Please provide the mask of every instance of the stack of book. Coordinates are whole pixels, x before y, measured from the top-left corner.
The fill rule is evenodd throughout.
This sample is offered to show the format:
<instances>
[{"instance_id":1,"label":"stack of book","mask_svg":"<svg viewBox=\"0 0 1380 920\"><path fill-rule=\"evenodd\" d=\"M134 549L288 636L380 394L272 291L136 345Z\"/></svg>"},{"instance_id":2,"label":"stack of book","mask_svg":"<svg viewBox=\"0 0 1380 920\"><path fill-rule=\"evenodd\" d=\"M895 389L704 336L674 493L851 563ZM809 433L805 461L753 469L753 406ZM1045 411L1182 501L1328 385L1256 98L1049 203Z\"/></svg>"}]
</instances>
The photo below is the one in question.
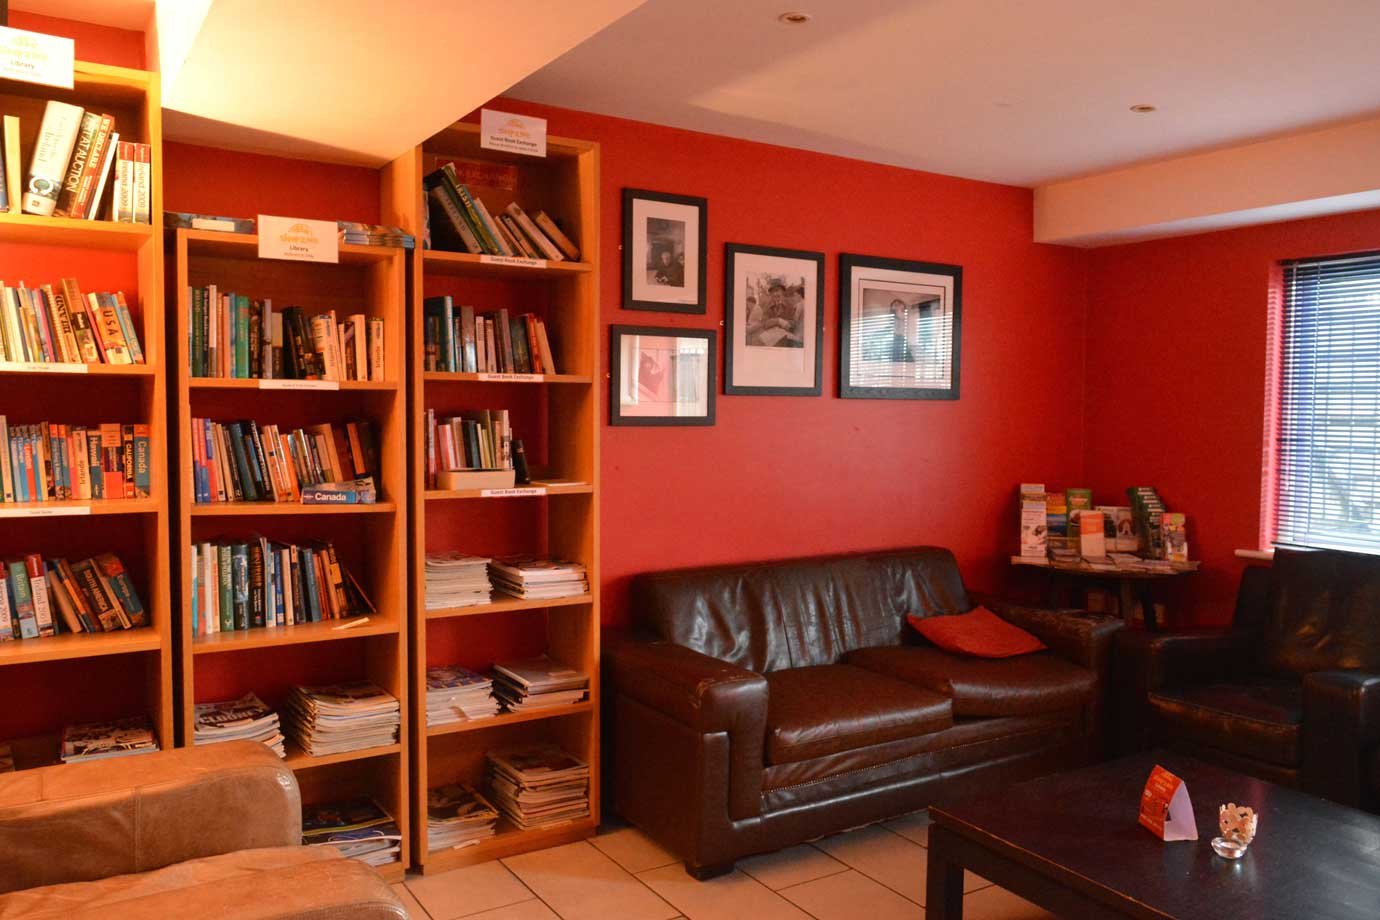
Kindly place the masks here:
<instances>
[{"instance_id":1,"label":"stack of book","mask_svg":"<svg viewBox=\"0 0 1380 920\"><path fill-rule=\"evenodd\" d=\"M435 726L494 717L499 712L499 702L493 695L493 680L461 666L440 666L426 668L427 693L426 698L427 726Z\"/></svg>"},{"instance_id":2,"label":"stack of book","mask_svg":"<svg viewBox=\"0 0 1380 920\"><path fill-rule=\"evenodd\" d=\"M395 820L373 800L368 798L358 798L344 802L307 805L303 807L302 823L303 833L302 844L310 846L330 846L340 851L343 856L377 867L398 861L401 847L401 831Z\"/></svg>"},{"instance_id":3,"label":"stack of book","mask_svg":"<svg viewBox=\"0 0 1380 920\"><path fill-rule=\"evenodd\" d=\"M584 564L542 557L523 556L496 560L490 564L490 573L494 586L505 593L524 599L550 599L588 594L587 574Z\"/></svg>"},{"instance_id":4,"label":"stack of book","mask_svg":"<svg viewBox=\"0 0 1380 920\"><path fill-rule=\"evenodd\" d=\"M237 501L300 502L310 504L374 504L378 498L374 482L379 469L377 442L370 422L354 420L343 425L319 424L283 433L276 424L262 426L251 420L222 423L203 418L191 419L195 502L204 503Z\"/></svg>"},{"instance_id":5,"label":"stack of book","mask_svg":"<svg viewBox=\"0 0 1380 920\"><path fill-rule=\"evenodd\" d=\"M547 827L572 821L589 816L589 769L586 763L554 745L539 745L489 753L487 757L491 795L498 809L520 829Z\"/></svg>"},{"instance_id":6,"label":"stack of book","mask_svg":"<svg viewBox=\"0 0 1380 920\"><path fill-rule=\"evenodd\" d=\"M258 741L269 747L280 757L286 757L283 737L278 714L251 692L237 700L197 704L194 708L194 745L200 745L242 740Z\"/></svg>"},{"instance_id":7,"label":"stack of book","mask_svg":"<svg viewBox=\"0 0 1380 920\"><path fill-rule=\"evenodd\" d=\"M187 346L191 376L199 378L282 379L340 381L381 381L385 379L385 320L356 312L339 321L334 310L308 316L302 308L291 306L276 312L270 299L255 299L246 294L225 291L214 285L187 288L190 309Z\"/></svg>"},{"instance_id":8,"label":"stack of book","mask_svg":"<svg viewBox=\"0 0 1380 920\"><path fill-rule=\"evenodd\" d=\"M368 680L317 687L294 686L289 690L283 721L289 737L309 756L321 756L394 744L397 740L400 723L400 707L397 699Z\"/></svg>"},{"instance_id":9,"label":"stack of book","mask_svg":"<svg viewBox=\"0 0 1380 920\"><path fill-rule=\"evenodd\" d=\"M542 210L533 219L514 201L495 217L480 198L459 180L454 164L447 163L424 177L423 182L431 215L430 224L438 231L437 235L452 249L471 253L559 261L579 259L579 249Z\"/></svg>"},{"instance_id":10,"label":"stack of book","mask_svg":"<svg viewBox=\"0 0 1380 920\"><path fill-rule=\"evenodd\" d=\"M288 626L369 615L376 609L360 585L341 563L333 542L321 541L300 545L275 541L259 536L242 541L218 541L192 544L192 629L195 636L270 626Z\"/></svg>"},{"instance_id":11,"label":"stack of book","mask_svg":"<svg viewBox=\"0 0 1380 920\"><path fill-rule=\"evenodd\" d=\"M450 848L456 849L476 844L494 835L499 814L491 803L466 784L451 784L428 790L427 811L428 849L432 851Z\"/></svg>"},{"instance_id":12,"label":"stack of book","mask_svg":"<svg viewBox=\"0 0 1380 920\"><path fill-rule=\"evenodd\" d=\"M337 221L340 242L348 244L393 247L409 249L414 248L415 238L397 227L346 221Z\"/></svg>"},{"instance_id":13,"label":"stack of book","mask_svg":"<svg viewBox=\"0 0 1380 920\"><path fill-rule=\"evenodd\" d=\"M69 725L62 730L60 755L62 763L72 763L149 753L160 749L151 721L147 716L139 716L114 721Z\"/></svg>"},{"instance_id":14,"label":"stack of book","mask_svg":"<svg viewBox=\"0 0 1380 920\"><path fill-rule=\"evenodd\" d=\"M429 611L477 605L490 602L492 588L487 572L491 559L452 552L439 553L427 553L425 561L425 609Z\"/></svg>"},{"instance_id":15,"label":"stack of book","mask_svg":"<svg viewBox=\"0 0 1380 920\"><path fill-rule=\"evenodd\" d=\"M510 711L517 712L525 710L560 707L580 702L586 698L589 684L588 674L570 668L543 655L538 658L495 663L493 685L495 695Z\"/></svg>"},{"instance_id":16,"label":"stack of book","mask_svg":"<svg viewBox=\"0 0 1380 920\"><path fill-rule=\"evenodd\" d=\"M457 416L438 418L434 409L428 409L426 415L427 433L426 438L428 487L445 487L446 479L442 474L449 471L514 470L513 442L509 411L505 409L464 410Z\"/></svg>"},{"instance_id":17,"label":"stack of book","mask_svg":"<svg viewBox=\"0 0 1380 920\"><path fill-rule=\"evenodd\" d=\"M557 370L544 321L530 313L510 317L508 310L504 309L478 316L470 305L456 308L450 295L427 298L424 302L424 371L481 373L556 374Z\"/></svg>"},{"instance_id":18,"label":"stack of book","mask_svg":"<svg viewBox=\"0 0 1380 920\"><path fill-rule=\"evenodd\" d=\"M11 426L6 416L0 414L0 497L5 502L34 502L105 499L148 498L151 490L150 431L148 424L108 423L90 426L45 422Z\"/></svg>"},{"instance_id":19,"label":"stack of book","mask_svg":"<svg viewBox=\"0 0 1380 920\"><path fill-rule=\"evenodd\" d=\"M178 229L208 230L222 232L245 234L255 234L257 221L253 218L241 218L165 210L163 224L165 231L174 231Z\"/></svg>"},{"instance_id":20,"label":"stack of book","mask_svg":"<svg viewBox=\"0 0 1380 920\"><path fill-rule=\"evenodd\" d=\"M12 362L128 365L145 363L138 332L123 291L82 294L75 278L65 278L57 285L46 284L36 287L0 285L0 359Z\"/></svg>"},{"instance_id":21,"label":"stack of book","mask_svg":"<svg viewBox=\"0 0 1380 920\"><path fill-rule=\"evenodd\" d=\"M19 117L10 115L4 116L4 154L0 177L0 207L13 212L78 219L95 219L103 211L106 219L130 223L150 223L152 190L151 147L147 144L121 141L114 117L55 100L48 102L35 140L27 173L23 172Z\"/></svg>"},{"instance_id":22,"label":"stack of book","mask_svg":"<svg viewBox=\"0 0 1380 920\"><path fill-rule=\"evenodd\" d=\"M85 632L96 633L147 626L150 620L126 570L117 556L107 553L72 564L61 558L44 561L40 555L32 554L0 565L0 642L16 639L26 640L50 637L63 632Z\"/></svg>"}]
</instances>

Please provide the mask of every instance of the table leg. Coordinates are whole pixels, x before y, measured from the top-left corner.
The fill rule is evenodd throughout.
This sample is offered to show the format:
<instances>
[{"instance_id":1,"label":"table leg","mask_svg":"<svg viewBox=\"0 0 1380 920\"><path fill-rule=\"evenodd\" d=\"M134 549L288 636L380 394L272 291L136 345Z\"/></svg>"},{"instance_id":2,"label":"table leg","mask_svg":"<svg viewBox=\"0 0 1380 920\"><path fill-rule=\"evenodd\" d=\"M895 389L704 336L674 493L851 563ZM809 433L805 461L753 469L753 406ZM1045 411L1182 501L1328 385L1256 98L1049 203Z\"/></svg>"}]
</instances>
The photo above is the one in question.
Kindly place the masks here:
<instances>
[{"instance_id":1,"label":"table leg","mask_svg":"<svg viewBox=\"0 0 1380 920\"><path fill-rule=\"evenodd\" d=\"M926 920L963 920L963 867L947 858L947 847L944 840L945 834L944 829L932 826L930 832L928 853L926 893Z\"/></svg>"}]
</instances>

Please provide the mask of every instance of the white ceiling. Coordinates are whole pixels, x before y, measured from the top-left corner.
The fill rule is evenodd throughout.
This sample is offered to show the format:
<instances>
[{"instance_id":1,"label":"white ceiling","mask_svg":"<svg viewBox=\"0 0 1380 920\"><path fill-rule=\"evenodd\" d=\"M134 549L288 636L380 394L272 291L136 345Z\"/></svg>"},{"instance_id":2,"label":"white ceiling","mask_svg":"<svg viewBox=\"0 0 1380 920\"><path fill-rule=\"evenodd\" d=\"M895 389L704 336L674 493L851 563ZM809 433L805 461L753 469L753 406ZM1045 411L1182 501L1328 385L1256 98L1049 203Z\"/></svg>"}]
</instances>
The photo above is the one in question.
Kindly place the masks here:
<instances>
[{"instance_id":1,"label":"white ceiling","mask_svg":"<svg viewBox=\"0 0 1380 920\"><path fill-rule=\"evenodd\" d=\"M1380 0L920 0L652 0L519 83L509 95L551 104L972 178L1026 186L1326 124L1380 111ZM815 20L804 26L781 26L775 17L789 8L811 12ZM1154 103L1160 111L1140 116L1127 110L1135 103Z\"/></svg>"}]
</instances>

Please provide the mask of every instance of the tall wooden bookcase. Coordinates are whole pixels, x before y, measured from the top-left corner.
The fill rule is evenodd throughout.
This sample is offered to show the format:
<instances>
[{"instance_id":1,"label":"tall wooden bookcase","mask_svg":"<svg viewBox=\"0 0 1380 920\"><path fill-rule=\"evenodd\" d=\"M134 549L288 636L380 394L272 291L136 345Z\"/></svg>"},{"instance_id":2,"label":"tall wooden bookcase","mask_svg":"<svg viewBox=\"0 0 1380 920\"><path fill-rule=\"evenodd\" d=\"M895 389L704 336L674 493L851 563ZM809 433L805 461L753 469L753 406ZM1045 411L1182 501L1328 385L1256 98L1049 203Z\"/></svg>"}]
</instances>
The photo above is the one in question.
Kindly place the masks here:
<instances>
[{"instance_id":1,"label":"tall wooden bookcase","mask_svg":"<svg viewBox=\"0 0 1380 920\"><path fill-rule=\"evenodd\" d=\"M599 815L599 694L598 385L598 144L551 137L545 159L508 155L480 148L478 126L457 122L383 168L382 219L418 236L409 287L409 494L411 499L410 576L414 864L424 872L435 872L578 839L593 834ZM591 818L546 830L521 831L503 820L494 838L464 849L427 851L426 790L457 780L484 788L485 751L536 741L551 741L591 763ZM520 265L471 254L421 249L425 216L422 179L438 162L464 162L470 186L495 213L514 200L533 214L540 208L564 223L581 251L581 261ZM560 374L519 382L488 379L488 374L424 372L423 298L447 294L482 313L506 307L512 313L535 312L547 325ZM426 667L454 663L483 671L498 660L544 653L590 674L590 701L566 708L514 714L432 728L426 725ZM524 440L534 482L527 494L491 496L481 490L445 491L425 489L425 413L432 408L439 415L480 408L509 408L515 436ZM450 550L488 556L546 552L585 564L593 593L557 601L498 600L481 606L425 611L425 553Z\"/></svg>"},{"instance_id":2,"label":"tall wooden bookcase","mask_svg":"<svg viewBox=\"0 0 1380 920\"><path fill-rule=\"evenodd\" d=\"M336 755L311 757L288 742L286 760L297 776L305 803L342 800L358 795L372 796L397 820L405 838L400 861L382 869L390 881L400 880L409 861L407 609L407 518L409 503L406 442L411 433L406 408L407 253L404 249L341 244L338 265L259 259L257 236L179 229L173 243L177 308L172 329L178 371L173 395L178 427L176 469L180 695L179 734L182 744L192 744L194 704L255 693L277 709L289 686L369 678L401 701L402 713L399 743ZM224 290L272 300L274 310L297 305L312 313L334 309L339 317L358 311L385 321L385 381L293 382L294 389L275 388L281 381L190 377L188 344L189 288L213 284ZM192 483L191 418L221 421L251 420L288 429L311 424L366 418L374 424L380 455L379 501L371 505L311 505L265 502L195 504ZM193 631L190 588L192 542L259 535L289 541L330 540L377 609L367 623L342 630L340 621L199 635Z\"/></svg>"},{"instance_id":3,"label":"tall wooden bookcase","mask_svg":"<svg viewBox=\"0 0 1380 920\"><path fill-rule=\"evenodd\" d=\"M109 551L120 556L151 618L150 627L102 634L77 634L0 643L0 685L7 703L0 718L0 742L11 742L18 768L50 762L56 753L56 737L64 724L149 714L163 748L174 747L168 498L162 239L162 128L159 78L153 73L77 61L71 90L0 80L0 113L20 117L22 168L27 168L47 101L56 99L113 115L122 140L149 143L151 150L151 225L24 215L17 206L0 214L0 277L12 284L57 283L61 277L75 277L83 291L122 290L126 294L145 358L144 365L0 365L0 411L12 425L46 421L93 425L104 422L148 423L152 442L149 498L0 504L0 558L12 559L27 553L78 560Z\"/></svg>"}]
</instances>

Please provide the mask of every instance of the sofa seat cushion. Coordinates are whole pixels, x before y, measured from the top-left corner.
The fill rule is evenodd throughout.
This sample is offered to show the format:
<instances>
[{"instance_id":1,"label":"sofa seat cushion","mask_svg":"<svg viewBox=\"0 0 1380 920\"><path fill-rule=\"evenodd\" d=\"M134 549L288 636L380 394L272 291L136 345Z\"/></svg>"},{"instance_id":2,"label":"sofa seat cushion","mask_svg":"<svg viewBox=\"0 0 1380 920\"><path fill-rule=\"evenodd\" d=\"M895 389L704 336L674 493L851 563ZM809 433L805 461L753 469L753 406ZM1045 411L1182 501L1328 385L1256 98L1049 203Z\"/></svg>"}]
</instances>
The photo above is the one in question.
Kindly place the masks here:
<instances>
[{"instance_id":1,"label":"sofa seat cushion","mask_svg":"<svg viewBox=\"0 0 1380 920\"><path fill-rule=\"evenodd\" d=\"M1293 678L1259 678L1237 683L1218 683L1161 689L1148 695L1149 706L1159 731L1192 744L1223 750L1247 758L1284 766L1298 766L1301 762L1302 683Z\"/></svg>"},{"instance_id":2,"label":"sofa seat cushion","mask_svg":"<svg viewBox=\"0 0 1380 920\"><path fill-rule=\"evenodd\" d=\"M773 671L765 675L768 685L766 758L769 765L807 760L947 729L953 725L953 708L947 698L884 675L850 665L821 665Z\"/></svg>"},{"instance_id":3,"label":"sofa seat cushion","mask_svg":"<svg viewBox=\"0 0 1380 920\"><path fill-rule=\"evenodd\" d=\"M952 699L954 715L960 717L1001 717L1050 713L1090 704L1094 701L1096 674L1048 653L1039 653L1004 659L987 659L953 654L928 646L862 648L845 656L846 663L898 679Z\"/></svg>"}]
</instances>

